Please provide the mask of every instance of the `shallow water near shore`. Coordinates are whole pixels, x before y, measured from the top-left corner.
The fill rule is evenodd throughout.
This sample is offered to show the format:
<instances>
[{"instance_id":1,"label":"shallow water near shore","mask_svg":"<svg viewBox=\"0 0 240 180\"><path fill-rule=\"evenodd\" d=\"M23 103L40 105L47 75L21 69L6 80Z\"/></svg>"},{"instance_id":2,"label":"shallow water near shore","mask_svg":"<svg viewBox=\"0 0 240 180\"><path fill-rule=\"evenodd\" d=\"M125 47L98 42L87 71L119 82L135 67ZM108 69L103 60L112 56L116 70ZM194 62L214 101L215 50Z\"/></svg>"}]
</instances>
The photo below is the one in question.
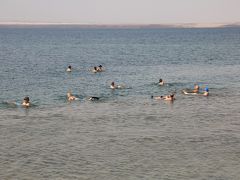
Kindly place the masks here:
<instances>
[{"instance_id":1,"label":"shallow water near shore","mask_svg":"<svg viewBox=\"0 0 240 180\"><path fill-rule=\"evenodd\" d=\"M0 26L0 75L1 79L0 110L0 179L185 179L239 179L240 143L240 98L239 84L240 70L240 28L204 29L90 29L75 27L44 27L38 28L26 27L16 28ZM199 84L202 90L207 86L210 91L209 97L189 95L182 95L181 90L185 88L193 88L195 83ZM24 96L29 96L34 106L27 109L17 106L12 106L8 102L16 102L20 103ZM151 99L151 95L167 95L175 92L176 99L173 103ZM66 93L70 90L79 97L78 101L70 103L66 102ZM94 74L88 70L101 64L105 68L105 72ZM113 80L118 84L124 84L127 88L112 90L108 87ZM161 77L166 83L163 87L156 84ZM100 97L99 101L87 101L90 96ZM73 69L72 73L66 73L67 65L72 65Z\"/></svg>"}]
</instances>

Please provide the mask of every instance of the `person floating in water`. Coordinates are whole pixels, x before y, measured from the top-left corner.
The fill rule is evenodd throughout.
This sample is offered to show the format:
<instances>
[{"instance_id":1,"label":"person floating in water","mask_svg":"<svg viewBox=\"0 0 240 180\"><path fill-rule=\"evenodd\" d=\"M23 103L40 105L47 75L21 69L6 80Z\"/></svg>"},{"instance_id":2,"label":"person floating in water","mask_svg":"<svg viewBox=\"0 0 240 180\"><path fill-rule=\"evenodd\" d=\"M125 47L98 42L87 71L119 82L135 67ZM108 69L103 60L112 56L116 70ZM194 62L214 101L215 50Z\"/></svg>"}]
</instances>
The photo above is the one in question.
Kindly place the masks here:
<instances>
[{"instance_id":1,"label":"person floating in water","mask_svg":"<svg viewBox=\"0 0 240 180\"><path fill-rule=\"evenodd\" d=\"M185 89L181 91L185 94L198 94L199 92L200 87L198 86L200 85L196 84L194 85L194 89Z\"/></svg>"},{"instance_id":2,"label":"person floating in water","mask_svg":"<svg viewBox=\"0 0 240 180\"><path fill-rule=\"evenodd\" d=\"M102 65L99 65L97 68L97 72L101 72L105 70L103 68Z\"/></svg>"},{"instance_id":3,"label":"person floating in water","mask_svg":"<svg viewBox=\"0 0 240 180\"><path fill-rule=\"evenodd\" d=\"M194 93L198 93L200 88L198 84L196 84L195 83L194 88L192 92Z\"/></svg>"},{"instance_id":4,"label":"person floating in water","mask_svg":"<svg viewBox=\"0 0 240 180\"><path fill-rule=\"evenodd\" d=\"M156 97L152 96L150 97L153 99L160 100L173 101L175 100L174 94L169 94L171 95L163 96L154 96Z\"/></svg>"},{"instance_id":5,"label":"person floating in water","mask_svg":"<svg viewBox=\"0 0 240 180\"><path fill-rule=\"evenodd\" d=\"M203 95L204 96L209 96L209 90L207 86L204 90Z\"/></svg>"},{"instance_id":6,"label":"person floating in water","mask_svg":"<svg viewBox=\"0 0 240 180\"><path fill-rule=\"evenodd\" d=\"M23 99L22 104L22 106L25 107L29 107L30 105L30 100L28 96L27 96Z\"/></svg>"},{"instance_id":7,"label":"person floating in water","mask_svg":"<svg viewBox=\"0 0 240 180\"><path fill-rule=\"evenodd\" d=\"M73 71L72 70L72 69L71 65L69 65L66 71L69 72Z\"/></svg>"},{"instance_id":8,"label":"person floating in water","mask_svg":"<svg viewBox=\"0 0 240 180\"><path fill-rule=\"evenodd\" d=\"M151 97L152 99L159 100L163 100L164 98L164 96L154 96L156 97L152 96Z\"/></svg>"},{"instance_id":9,"label":"person floating in water","mask_svg":"<svg viewBox=\"0 0 240 180\"><path fill-rule=\"evenodd\" d=\"M96 101L100 99L101 98L93 96L88 99L91 101Z\"/></svg>"},{"instance_id":10,"label":"person floating in water","mask_svg":"<svg viewBox=\"0 0 240 180\"><path fill-rule=\"evenodd\" d=\"M93 73L97 73L98 71L96 66L95 65L92 71Z\"/></svg>"},{"instance_id":11,"label":"person floating in water","mask_svg":"<svg viewBox=\"0 0 240 180\"><path fill-rule=\"evenodd\" d=\"M70 102L74 100L75 100L79 99L74 96L74 94L73 96L71 92L68 92L67 95L68 102L69 100Z\"/></svg>"},{"instance_id":12,"label":"person floating in water","mask_svg":"<svg viewBox=\"0 0 240 180\"><path fill-rule=\"evenodd\" d=\"M116 89L116 87L114 82L112 82L110 86L111 89Z\"/></svg>"},{"instance_id":13,"label":"person floating in water","mask_svg":"<svg viewBox=\"0 0 240 180\"><path fill-rule=\"evenodd\" d=\"M110 86L111 89L122 89L126 87L123 85L115 85L115 83L113 81Z\"/></svg>"},{"instance_id":14,"label":"person floating in water","mask_svg":"<svg viewBox=\"0 0 240 180\"><path fill-rule=\"evenodd\" d=\"M164 100L170 101L174 101L175 99L174 94L170 94L172 95L168 95L164 97Z\"/></svg>"},{"instance_id":15,"label":"person floating in water","mask_svg":"<svg viewBox=\"0 0 240 180\"><path fill-rule=\"evenodd\" d=\"M164 85L164 81L161 79L159 79L159 85L162 85L160 86Z\"/></svg>"}]
</instances>

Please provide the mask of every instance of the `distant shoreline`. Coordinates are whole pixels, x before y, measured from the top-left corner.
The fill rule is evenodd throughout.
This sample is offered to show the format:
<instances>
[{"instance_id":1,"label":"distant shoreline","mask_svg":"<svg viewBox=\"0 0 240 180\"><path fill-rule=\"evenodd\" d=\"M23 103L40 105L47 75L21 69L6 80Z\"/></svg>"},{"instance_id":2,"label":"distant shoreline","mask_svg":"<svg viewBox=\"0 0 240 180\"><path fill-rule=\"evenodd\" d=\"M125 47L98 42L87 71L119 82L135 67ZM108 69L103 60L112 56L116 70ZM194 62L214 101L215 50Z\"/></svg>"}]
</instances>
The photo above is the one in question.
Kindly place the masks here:
<instances>
[{"instance_id":1,"label":"distant shoreline","mask_svg":"<svg viewBox=\"0 0 240 180\"><path fill-rule=\"evenodd\" d=\"M0 27L2 26L7 27L5 26L12 27L43 27L47 26L60 27L72 27L91 28L117 28L121 29L130 28L177 28L217 28L236 27L240 27L240 23L193 23L165 24L88 24L68 23L37 23L19 22L0 22Z\"/></svg>"}]
</instances>

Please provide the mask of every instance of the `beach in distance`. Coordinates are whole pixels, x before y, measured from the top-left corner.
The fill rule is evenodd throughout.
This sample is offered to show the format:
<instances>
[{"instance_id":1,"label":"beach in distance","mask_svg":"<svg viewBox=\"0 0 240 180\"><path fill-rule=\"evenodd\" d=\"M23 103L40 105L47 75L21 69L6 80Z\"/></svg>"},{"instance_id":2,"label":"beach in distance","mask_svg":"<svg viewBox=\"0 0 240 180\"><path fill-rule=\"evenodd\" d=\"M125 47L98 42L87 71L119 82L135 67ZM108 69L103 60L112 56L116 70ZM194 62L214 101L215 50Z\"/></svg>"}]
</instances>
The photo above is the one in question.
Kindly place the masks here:
<instances>
[{"instance_id":1,"label":"beach in distance","mask_svg":"<svg viewBox=\"0 0 240 180\"><path fill-rule=\"evenodd\" d=\"M18 24L6 23L0 25L0 145L0 179L137 179L182 179L187 180L194 179L198 180L207 179L215 180L226 179L236 180L240 179L239 169L240 153L240 85L239 81L240 73L240 29L239 24L207 24L203 25L193 24L156 26L158 25L112 26L105 25L99 26L78 25L30 24ZM193 89L195 84L199 85L201 93L208 87L209 96L205 96L181 93L183 89ZM157 100L150 96L164 96L174 94L176 100L172 101ZM22 99L26 96L30 97L31 106L27 109L21 106ZM67 92L71 92L78 99L71 102L67 101ZM92 73L93 67L103 65L104 72ZM109 88L112 82L121 85L125 88L113 89ZM164 85L159 85L159 79L164 79ZM99 97L94 101L89 101L89 97ZM72 68L71 72L65 71L70 64Z\"/></svg>"},{"instance_id":2,"label":"beach in distance","mask_svg":"<svg viewBox=\"0 0 240 180\"><path fill-rule=\"evenodd\" d=\"M132 29L143 28L158 28L156 29L163 28L228 28L226 27L231 28L235 27L236 28L240 27L240 22L224 23L170 23L160 24L156 23L148 24L137 23L133 24L134 23L126 24L118 24L120 23L114 24L101 24L73 23L54 23L34 22L15 22L9 21L11 22L0 22L0 26L8 26L17 28L18 27L29 27L27 26L34 27L48 26L55 27L53 26L60 27L71 28L75 27L82 28L110 28L114 29L114 28L118 29L123 28L129 29L134 28Z\"/></svg>"}]
</instances>

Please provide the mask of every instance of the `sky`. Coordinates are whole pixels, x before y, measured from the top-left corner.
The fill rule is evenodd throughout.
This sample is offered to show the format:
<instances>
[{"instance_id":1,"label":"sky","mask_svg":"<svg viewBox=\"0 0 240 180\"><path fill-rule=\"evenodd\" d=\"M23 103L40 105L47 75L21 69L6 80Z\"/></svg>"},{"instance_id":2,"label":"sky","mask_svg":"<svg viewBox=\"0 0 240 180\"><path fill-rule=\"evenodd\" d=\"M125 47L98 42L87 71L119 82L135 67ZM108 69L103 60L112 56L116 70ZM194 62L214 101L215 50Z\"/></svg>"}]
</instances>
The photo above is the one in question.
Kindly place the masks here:
<instances>
[{"instance_id":1,"label":"sky","mask_svg":"<svg viewBox=\"0 0 240 180\"><path fill-rule=\"evenodd\" d=\"M231 23L240 22L240 0L0 0L0 23L11 22L45 23L66 23L89 24L165 24L188 23Z\"/></svg>"}]
</instances>

